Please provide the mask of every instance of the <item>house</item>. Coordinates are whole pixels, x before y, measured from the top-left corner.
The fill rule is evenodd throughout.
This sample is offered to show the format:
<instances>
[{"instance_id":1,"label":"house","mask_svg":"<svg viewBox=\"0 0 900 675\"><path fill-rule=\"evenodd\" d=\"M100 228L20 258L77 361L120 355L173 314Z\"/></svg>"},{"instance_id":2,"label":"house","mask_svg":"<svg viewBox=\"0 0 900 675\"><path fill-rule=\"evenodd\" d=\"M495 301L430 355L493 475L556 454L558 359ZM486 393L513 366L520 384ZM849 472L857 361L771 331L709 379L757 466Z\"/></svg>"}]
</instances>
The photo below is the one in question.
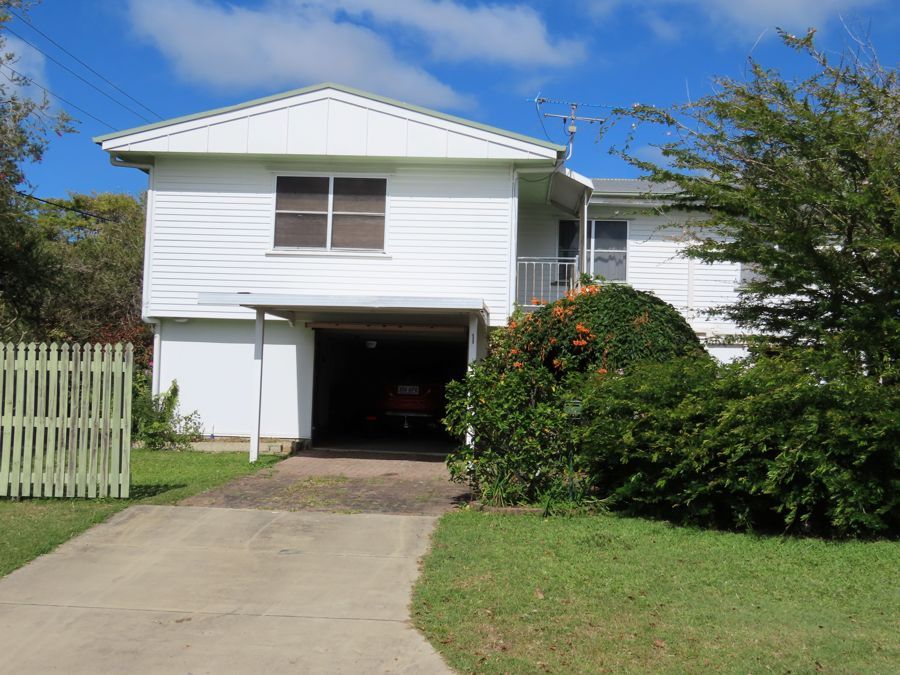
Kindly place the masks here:
<instances>
[{"instance_id":1,"label":"house","mask_svg":"<svg viewBox=\"0 0 900 675\"><path fill-rule=\"evenodd\" d=\"M95 138L115 166L139 168L149 174L143 308L144 319L155 327L153 392L179 381L184 409L199 411L209 434L250 437L254 458L261 437L308 439L337 428L365 413L360 390L376 397L394 368L419 372L395 375L444 382L465 372L466 365L485 353L489 330L505 324L514 307L557 298L576 284L580 272L592 272L651 291L678 307L708 341L736 332L733 326L708 321L703 309L732 300L741 274L737 265L703 265L679 256L684 234L680 227L661 228L671 217L647 215L647 184L624 180L589 180L565 166L566 147L333 84L324 84ZM723 344L712 348L720 358L730 358L742 348Z\"/></svg>"}]
</instances>

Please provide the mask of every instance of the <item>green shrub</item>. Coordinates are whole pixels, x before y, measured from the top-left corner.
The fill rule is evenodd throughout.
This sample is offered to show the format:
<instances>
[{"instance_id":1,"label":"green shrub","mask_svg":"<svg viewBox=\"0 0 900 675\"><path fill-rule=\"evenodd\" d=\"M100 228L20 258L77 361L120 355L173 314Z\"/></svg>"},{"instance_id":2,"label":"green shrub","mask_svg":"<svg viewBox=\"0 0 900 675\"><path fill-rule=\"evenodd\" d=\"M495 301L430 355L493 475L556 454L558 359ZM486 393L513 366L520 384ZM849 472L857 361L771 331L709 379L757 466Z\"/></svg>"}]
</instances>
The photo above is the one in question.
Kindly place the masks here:
<instances>
[{"instance_id":1,"label":"green shrub","mask_svg":"<svg viewBox=\"0 0 900 675\"><path fill-rule=\"evenodd\" d=\"M466 441L447 461L454 479L469 482L477 496L492 504L515 503L568 498L574 493L584 494L586 475L582 467L572 460L573 423L563 410L573 396L570 381L581 373L620 369L646 359L661 361L680 355L703 353L692 329L675 309L652 295L624 285L586 285L581 291L529 314L513 317L506 328L493 332L488 356L473 366L463 381L448 384L447 430Z\"/></svg>"},{"instance_id":2,"label":"green shrub","mask_svg":"<svg viewBox=\"0 0 900 675\"><path fill-rule=\"evenodd\" d=\"M770 530L838 536L898 533L898 471L900 464L900 389L863 374L857 364L843 355L814 350L793 350L773 355L759 354L746 362L718 367L708 361L680 358L664 364L644 363L623 374L593 377L583 383L586 422L580 448L593 488L612 505L632 513L719 527Z\"/></svg>"},{"instance_id":3,"label":"green shrub","mask_svg":"<svg viewBox=\"0 0 900 675\"><path fill-rule=\"evenodd\" d=\"M181 414L178 405L179 391L177 382L173 381L168 390L156 396L152 396L150 376L147 372L135 373L133 384L132 413L132 431L136 440L140 441L145 449L154 450L187 450L191 448L191 443L202 438L202 424L197 411L185 415Z\"/></svg>"},{"instance_id":4,"label":"green shrub","mask_svg":"<svg viewBox=\"0 0 900 675\"><path fill-rule=\"evenodd\" d=\"M542 367L561 379L572 373L581 373L599 369L616 370L644 360L661 361L688 354L702 353L700 342L690 326L675 308L650 293L637 290L625 284L587 284L580 291L530 313L514 318L497 346L506 348L506 352L496 354L504 367L509 368L519 363Z\"/></svg>"}]
</instances>

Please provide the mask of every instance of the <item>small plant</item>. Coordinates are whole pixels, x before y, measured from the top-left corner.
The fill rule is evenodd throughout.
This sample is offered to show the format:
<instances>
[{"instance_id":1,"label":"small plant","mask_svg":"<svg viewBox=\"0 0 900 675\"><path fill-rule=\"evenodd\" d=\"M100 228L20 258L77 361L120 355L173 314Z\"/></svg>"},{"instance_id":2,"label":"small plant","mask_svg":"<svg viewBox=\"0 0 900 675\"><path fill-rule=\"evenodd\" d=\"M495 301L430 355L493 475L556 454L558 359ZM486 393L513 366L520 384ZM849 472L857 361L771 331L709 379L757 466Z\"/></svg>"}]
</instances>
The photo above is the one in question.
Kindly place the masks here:
<instances>
[{"instance_id":1,"label":"small plant","mask_svg":"<svg viewBox=\"0 0 900 675\"><path fill-rule=\"evenodd\" d=\"M178 404L179 392L177 381L173 381L168 390L153 397L150 387L149 375L142 373L135 376L133 391L133 432L136 439L142 442L145 449L152 450L191 450L191 443L202 438L202 422L196 410L186 415L181 414Z\"/></svg>"}]
</instances>

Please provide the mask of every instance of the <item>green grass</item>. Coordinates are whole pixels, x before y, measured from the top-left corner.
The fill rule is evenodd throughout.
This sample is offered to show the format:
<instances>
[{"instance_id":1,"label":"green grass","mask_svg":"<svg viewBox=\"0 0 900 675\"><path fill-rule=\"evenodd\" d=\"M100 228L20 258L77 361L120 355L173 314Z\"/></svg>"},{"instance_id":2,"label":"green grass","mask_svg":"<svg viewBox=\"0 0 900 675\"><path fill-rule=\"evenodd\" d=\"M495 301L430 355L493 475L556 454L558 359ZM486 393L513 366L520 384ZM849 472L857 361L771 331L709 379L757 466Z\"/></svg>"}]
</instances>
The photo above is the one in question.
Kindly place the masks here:
<instances>
[{"instance_id":1,"label":"green grass","mask_svg":"<svg viewBox=\"0 0 900 675\"><path fill-rule=\"evenodd\" d=\"M781 672L900 672L900 544L889 542L831 542L809 539L784 539L686 529L662 523L606 515L551 518L463 511L445 515L439 524L414 595L414 621L452 666L462 672Z\"/></svg>"},{"instance_id":2,"label":"green grass","mask_svg":"<svg viewBox=\"0 0 900 675\"><path fill-rule=\"evenodd\" d=\"M272 465L281 458L264 454L254 466L248 462L245 453L160 452L132 450L132 498L92 500L82 499L39 499L18 501L0 500L0 576L4 575L123 509L134 504L169 504L227 482L238 477Z\"/></svg>"}]
</instances>

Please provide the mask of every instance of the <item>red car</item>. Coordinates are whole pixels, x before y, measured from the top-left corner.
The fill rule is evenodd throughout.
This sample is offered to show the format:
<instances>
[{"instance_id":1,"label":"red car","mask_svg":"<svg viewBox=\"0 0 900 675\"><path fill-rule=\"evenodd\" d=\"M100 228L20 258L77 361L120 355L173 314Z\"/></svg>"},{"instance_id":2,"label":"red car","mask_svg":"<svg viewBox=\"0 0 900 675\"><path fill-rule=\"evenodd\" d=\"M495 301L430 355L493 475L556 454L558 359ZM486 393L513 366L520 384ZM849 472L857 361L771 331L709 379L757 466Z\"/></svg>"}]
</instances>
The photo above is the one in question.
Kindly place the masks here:
<instances>
[{"instance_id":1,"label":"red car","mask_svg":"<svg viewBox=\"0 0 900 675\"><path fill-rule=\"evenodd\" d=\"M385 384L380 398L377 404L377 415L382 417L402 421L403 429L408 429L415 422L424 423L428 426L434 426L443 415L444 405L444 388L443 384L431 382L422 382L404 381L400 383L393 383ZM370 416L367 420L371 422L379 421L377 416Z\"/></svg>"}]
</instances>

